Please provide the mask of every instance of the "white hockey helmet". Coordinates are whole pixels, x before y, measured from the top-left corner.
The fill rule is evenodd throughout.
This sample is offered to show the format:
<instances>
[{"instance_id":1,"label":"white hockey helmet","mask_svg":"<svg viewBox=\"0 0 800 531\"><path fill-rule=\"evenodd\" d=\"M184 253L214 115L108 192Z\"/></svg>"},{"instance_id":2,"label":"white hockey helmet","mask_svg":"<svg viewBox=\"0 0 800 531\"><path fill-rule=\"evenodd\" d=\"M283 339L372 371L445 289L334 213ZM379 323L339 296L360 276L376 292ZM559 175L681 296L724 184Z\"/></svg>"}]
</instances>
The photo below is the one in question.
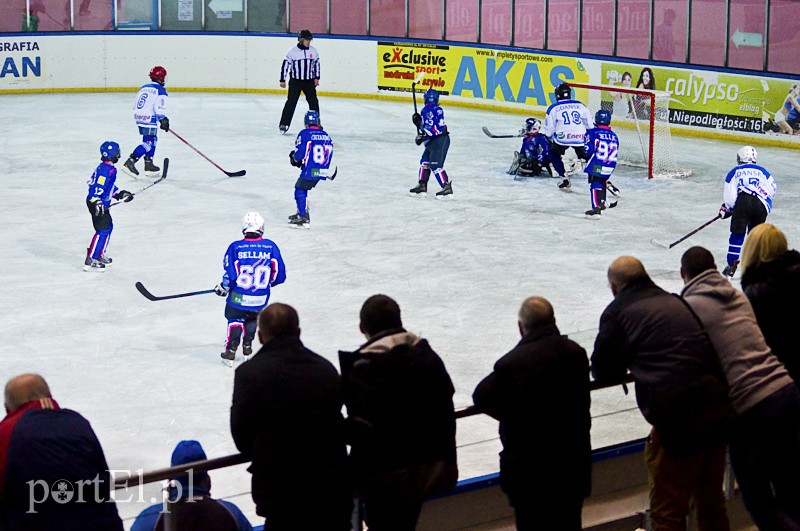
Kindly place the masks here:
<instances>
[{"instance_id":1,"label":"white hockey helmet","mask_svg":"<svg viewBox=\"0 0 800 531\"><path fill-rule=\"evenodd\" d=\"M737 160L738 164L752 163L756 163L757 157L757 152L755 148L751 146L744 146L738 150L737 155Z\"/></svg>"},{"instance_id":2,"label":"white hockey helmet","mask_svg":"<svg viewBox=\"0 0 800 531\"><path fill-rule=\"evenodd\" d=\"M252 211L245 214L242 221L242 233L255 233L262 235L264 231L264 218L258 212Z\"/></svg>"}]
</instances>

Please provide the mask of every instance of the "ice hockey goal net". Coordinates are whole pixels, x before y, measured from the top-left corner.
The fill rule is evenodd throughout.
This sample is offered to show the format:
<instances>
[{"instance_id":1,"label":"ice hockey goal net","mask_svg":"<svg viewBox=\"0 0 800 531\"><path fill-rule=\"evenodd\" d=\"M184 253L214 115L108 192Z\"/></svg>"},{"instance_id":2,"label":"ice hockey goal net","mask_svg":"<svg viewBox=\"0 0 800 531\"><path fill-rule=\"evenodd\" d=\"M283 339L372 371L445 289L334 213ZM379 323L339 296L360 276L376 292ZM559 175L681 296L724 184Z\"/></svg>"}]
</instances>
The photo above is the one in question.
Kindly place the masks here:
<instances>
[{"instance_id":1,"label":"ice hockey goal net","mask_svg":"<svg viewBox=\"0 0 800 531\"><path fill-rule=\"evenodd\" d=\"M609 85L598 85L569 83L576 91L576 99L585 102L592 115L602 108L612 112L612 128L620 139L619 163L647 168L649 178L660 177L687 177L693 172L679 164L671 138L669 116L669 92L638 89ZM588 92L586 98L582 94Z\"/></svg>"}]
</instances>

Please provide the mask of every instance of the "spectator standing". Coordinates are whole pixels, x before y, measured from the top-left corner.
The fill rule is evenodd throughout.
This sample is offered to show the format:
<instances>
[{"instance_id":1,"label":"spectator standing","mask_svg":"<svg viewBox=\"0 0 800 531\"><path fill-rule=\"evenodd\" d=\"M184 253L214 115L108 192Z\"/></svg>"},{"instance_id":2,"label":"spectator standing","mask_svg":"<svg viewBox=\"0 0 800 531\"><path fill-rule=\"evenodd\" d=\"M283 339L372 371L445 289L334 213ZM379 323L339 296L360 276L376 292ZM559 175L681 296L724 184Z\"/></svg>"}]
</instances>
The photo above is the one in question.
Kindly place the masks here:
<instances>
[{"instance_id":1,"label":"spectator standing","mask_svg":"<svg viewBox=\"0 0 800 531\"><path fill-rule=\"evenodd\" d=\"M800 382L800 353L797 347L797 336L795 332L797 303L800 298L800 253L795 250L789 250L787 240L782 231L772 224L764 223L754 228L747 237L742 248L742 265L744 269L741 280L741 285L752 306L762 332L772 351L784 365L796 383Z\"/></svg>"},{"instance_id":2,"label":"spectator standing","mask_svg":"<svg viewBox=\"0 0 800 531\"><path fill-rule=\"evenodd\" d=\"M340 352L345 404L347 408L351 450L350 459L356 492L362 502L369 531L414 531L424 500L427 496L448 491L454 487L457 479L455 433L456 429L453 403L454 387L442 361L425 340L403 329L399 305L387 295L373 295L364 302L360 312L360 330L369 340L355 352Z\"/></svg>"},{"instance_id":3,"label":"spectator standing","mask_svg":"<svg viewBox=\"0 0 800 531\"><path fill-rule=\"evenodd\" d=\"M673 24L677 17L676 12L670 8L664 9L662 23L656 27L653 42L653 59L664 61L671 61L675 60L675 50L673 30Z\"/></svg>"},{"instance_id":4,"label":"spectator standing","mask_svg":"<svg viewBox=\"0 0 800 531\"><path fill-rule=\"evenodd\" d=\"M286 88L286 81L288 77L288 95L281 117L279 128L282 133L288 131L301 91L305 96L310 109L319 113L319 104L316 91L320 78L320 63L318 51L310 44L313 39L312 33L307 29L303 29L298 34L298 44L289 49L282 64L280 78L280 88Z\"/></svg>"},{"instance_id":5,"label":"spectator standing","mask_svg":"<svg viewBox=\"0 0 800 531\"><path fill-rule=\"evenodd\" d=\"M220 355L224 364L232 366L241 340L245 359L252 354L252 342L255 336L258 312L268 304L272 287L283 283L286 278L286 271L280 250L273 240L263 238L264 226L264 218L257 212L247 212L242 221L242 231L244 238L233 242L229 245L223 259L223 276L221 281L215 288L215 294L226 298L225 316L228 322L225 349Z\"/></svg>"},{"instance_id":6,"label":"spectator standing","mask_svg":"<svg viewBox=\"0 0 800 531\"><path fill-rule=\"evenodd\" d=\"M231 431L237 448L251 460L252 492L257 514L266 518L264 531L350 531L352 496L345 477L346 453L340 377L332 364L305 347L300 339L299 317L293 307L275 302L260 312L258 334L263 346L250 360L236 369L231 412Z\"/></svg>"},{"instance_id":7,"label":"spectator standing","mask_svg":"<svg viewBox=\"0 0 800 531\"><path fill-rule=\"evenodd\" d=\"M717 271L712 253L702 247L692 247L681 257L681 273L685 286L681 294L697 315L707 332L720 361L728 383L731 402L736 414L730 446L731 461L745 505L760 530L778 530L800 529L800 484L796 481L800 470L800 393L784 367L771 352L761 332L747 297Z\"/></svg>"},{"instance_id":8,"label":"spectator standing","mask_svg":"<svg viewBox=\"0 0 800 531\"><path fill-rule=\"evenodd\" d=\"M173 479L168 490L169 499L171 503L168 508L174 516L177 531L193 531L204 529L219 531L251 531L252 527L238 507L231 502L213 499L210 494L211 480L207 472L195 473L185 475ZM165 506L162 502L144 509L135 520L130 531L156 531L165 529L163 514ZM195 440L179 441L172 454L171 467L206 460L206 455L200 443Z\"/></svg>"},{"instance_id":9,"label":"spectator standing","mask_svg":"<svg viewBox=\"0 0 800 531\"><path fill-rule=\"evenodd\" d=\"M637 403L645 419L653 426L647 440L645 454L650 481L650 506L653 531L684 530L691 503L696 511L699 531L728 530L729 526L722 487L725 465L725 445L726 429L731 413L725 381L713 348L704 330L685 302L655 285L639 260L631 256L621 256L613 261L608 270L608 280L614 299L602 314L591 360L593 377L600 383L612 383L624 378L629 368L635 382Z\"/></svg>"},{"instance_id":10,"label":"spectator standing","mask_svg":"<svg viewBox=\"0 0 800 531\"><path fill-rule=\"evenodd\" d=\"M750 146L744 146L737 151L737 165L725 177L723 200L719 213L723 219L731 217L729 243L726 266L723 270L724 276L733 277L739 263L740 252L747 232L764 222L771 211L777 186L769 171L756 164L757 156L756 148Z\"/></svg>"},{"instance_id":11,"label":"spectator standing","mask_svg":"<svg viewBox=\"0 0 800 531\"><path fill-rule=\"evenodd\" d=\"M561 334L556 324L552 305L542 297L531 297L524 301L519 311L517 324L522 338L516 346L496 362L493 372L480 382L472 396L476 407L499 421L499 430L503 448L500 457L501 486L514 509L517 531L545 529L580 531L583 500L591 491L591 470L589 366L585 349Z\"/></svg>"},{"instance_id":12,"label":"spectator standing","mask_svg":"<svg viewBox=\"0 0 800 531\"><path fill-rule=\"evenodd\" d=\"M19 531L84 531L88 529L99 531L122 531L123 527L114 501L110 494L112 479L102 448L88 421L75 411L60 408L54 399L44 378L37 374L22 374L9 380L5 387L5 407L7 414L0 424L0 529Z\"/></svg>"}]
</instances>

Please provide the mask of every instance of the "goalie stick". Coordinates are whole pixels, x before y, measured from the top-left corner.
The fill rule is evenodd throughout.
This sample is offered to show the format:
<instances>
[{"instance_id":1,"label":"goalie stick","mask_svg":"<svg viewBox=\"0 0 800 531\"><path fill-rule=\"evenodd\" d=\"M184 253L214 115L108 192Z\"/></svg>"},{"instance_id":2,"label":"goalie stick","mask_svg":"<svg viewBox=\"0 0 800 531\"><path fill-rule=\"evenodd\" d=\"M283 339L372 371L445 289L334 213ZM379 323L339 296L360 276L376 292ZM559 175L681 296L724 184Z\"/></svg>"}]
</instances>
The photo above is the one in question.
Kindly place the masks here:
<instances>
[{"instance_id":1,"label":"goalie stick","mask_svg":"<svg viewBox=\"0 0 800 531\"><path fill-rule=\"evenodd\" d=\"M713 223L719 219L723 218L718 214L717 216L698 227L671 244L667 244L654 239L649 240L654 246L665 249L670 249L674 247L696 233Z\"/></svg>"},{"instance_id":2,"label":"goalie stick","mask_svg":"<svg viewBox=\"0 0 800 531\"><path fill-rule=\"evenodd\" d=\"M136 289L146 298L151 301L156 301L179 298L192 296L206 294L214 293L215 289L197 291L164 296L155 296L145 288L141 282L136 282L135 285Z\"/></svg>"},{"instance_id":3,"label":"goalie stick","mask_svg":"<svg viewBox=\"0 0 800 531\"><path fill-rule=\"evenodd\" d=\"M235 172L229 172L225 170L212 160L204 154L183 138L171 128L169 128L169 132L175 136L181 141L205 159L218 169L224 173L229 177L240 177L246 175L246 170L242 170Z\"/></svg>"},{"instance_id":4,"label":"goalie stick","mask_svg":"<svg viewBox=\"0 0 800 531\"><path fill-rule=\"evenodd\" d=\"M135 196L148 189L154 186L160 182L166 179L168 171L169 165L169 158L165 158L163 164L163 168L161 176L153 182L141 189L133 193L132 195ZM110 203L109 207L114 206L123 202L124 201L117 201Z\"/></svg>"},{"instance_id":5,"label":"goalie stick","mask_svg":"<svg viewBox=\"0 0 800 531\"><path fill-rule=\"evenodd\" d=\"M485 126L484 127L483 125L482 130L485 134L491 138L517 138L523 136L522 134L510 135L495 135L491 133L489 129Z\"/></svg>"}]
</instances>

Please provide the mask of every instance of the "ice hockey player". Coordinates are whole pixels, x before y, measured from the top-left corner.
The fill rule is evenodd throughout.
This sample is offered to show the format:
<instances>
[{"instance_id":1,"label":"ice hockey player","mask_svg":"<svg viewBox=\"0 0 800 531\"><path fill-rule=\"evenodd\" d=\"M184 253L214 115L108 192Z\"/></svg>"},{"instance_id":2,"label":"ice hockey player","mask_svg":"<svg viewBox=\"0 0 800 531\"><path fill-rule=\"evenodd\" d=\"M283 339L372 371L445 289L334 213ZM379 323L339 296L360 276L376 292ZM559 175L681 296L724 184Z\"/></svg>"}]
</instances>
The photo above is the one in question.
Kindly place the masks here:
<instances>
[{"instance_id":1,"label":"ice hockey player","mask_svg":"<svg viewBox=\"0 0 800 531\"><path fill-rule=\"evenodd\" d=\"M610 111L601 109L596 112L594 120L597 127L587 130L584 149L588 161L585 169L590 187L591 209L585 212L588 219L598 219L602 211L607 208L606 201L607 184L617 164L619 141L617 135L610 129L611 117ZM614 202L607 206L613 207L618 203Z\"/></svg>"},{"instance_id":2,"label":"ice hockey player","mask_svg":"<svg viewBox=\"0 0 800 531\"><path fill-rule=\"evenodd\" d=\"M278 246L272 241L263 237L264 227L264 218L257 212L252 211L246 213L242 221L242 232L245 238L232 242L228 247L223 259L224 274L221 281L215 288L215 293L222 297L227 297L224 315L228 322L228 329L224 352L220 355L224 364L232 366L241 340L243 353L246 358L252 354L252 342L256 334L258 312L268 304L271 287L283 283L286 278L285 266Z\"/></svg>"},{"instance_id":3,"label":"ice hockey player","mask_svg":"<svg viewBox=\"0 0 800 531\"><path fill-rule=\"evenodd\" d=\"M112 259L108 258L105 254L113 228L113 222L109 210L112 199L128 202L133 199L133 194L125 190L119 190L115 184L117 173L115 165L120 160L120 147L118 143L111 141L106 141L100 146L101 162L87 182L88 188L86 203L92 217L92 221L95 232L88 249L85 260L84 271L104 272L107 265L112 264Z\"/></svg>"},{"instance_id":4,"label":"ice hockey player","mask_svg":"<svg viewBox=\"0 0 800 531\"><path fill-rule=\"evenodd\" d=\"M525 126L521 133L523 136L522 144L519 152L515 152L515 157L510 168L507 173L511 175L526 177L539 176L544 168L552 178L552 170L550 169L549 142L544 136L539 134L541 126L541 121L532 117L526 119Z\"/></svg>"},{"instance_id":5,"label":"ice hockey player","mask_svg":"<svg viewBox=\"0 0 800 531\"><path fill-rule=\"evenodd\" d=\"M723 203L718 214L724 219L731 217L729 243L727 255L727 265L723 270L724 275L732 278L738 266L741 250L746 234L756 226L765 222L768 215L771 211L777 185L769 172L764 168L756 164L757 156L756 148L750 146L744 146L737 151L737 166L732 169L725 178Z\"/></svg>"},{"instance_id":6,"label":"ice hockey player","mask_svg":"<svg viewBox=\"0 0 800 531\"><path fill-rule=\"evenodd\" d=\"M557 186L564 191L570 191L571 183L566 173L562 159L567 149L572 147L579 159L586 160L584 149L584 143L586 131L595 127L588 110L584 104L576 100L571 99L572 89L567 83L562 83L555 88L556 103L552 104L547 110L543 135L550 139L550 159L554 169L563 181Z\"/></svg>"},{"instance_id":7,"label":"ice hockey player","mask_svg":"<svg viewBox=\"0 0 800 531\"><path fill-rule=\"evenodd\" d=\"M323 130L318 112L310 109L304 117L305 128L297 135L295 143L296 148L289 153L290 164L301 169L301 173L296 182L294 195L297 207L297 213L289 217L289 223L298 227L308 227L310 223L310 216L308 200L308 191L314 188L320 180L334 179L336 174L328 175L333 154L333 143L328 133Z\"/></svg>"},{"instance_id":8,"label":"ice hockey player","mask_svg":"<svg viewBox=\"0 0 800 531\"><path fill-rule=\"evenodd\" d=\"M414 142L419 146L424 143L425 147L420 162L418 185L410 190L411 195L427 194L427 184L431 173L433 173L442 189L436 193L437 198L453 194L452 184L443 168L450 143L449 134L442 108L438 105L439 99L439 92L430 87L424 94L424 105L421 114L415 112L412 116L412 121L417 128L417 135Z\"/></svg>"},{"instance_id":9,"label":"ice hockey player","mask_svg":"<svg viewBox=\"0 0 800 531\"><path fill-rule=\"evenodd\" d=\"M167 74L166 70L160 66L156 66L151 69L149 76L152 82L141 87L136 96L134 107L134 119L142 136L142 143L136 147L124 164L124 168L134 176L140 175L135 166L136 162L143 156L145 161L144 169L146 173L157 174L161 169L152 162L156 151L157 135L159 127L165 131L169 131L169 120L165 115L168 95L164 86Z\"/></svg>"}]
</instances>

